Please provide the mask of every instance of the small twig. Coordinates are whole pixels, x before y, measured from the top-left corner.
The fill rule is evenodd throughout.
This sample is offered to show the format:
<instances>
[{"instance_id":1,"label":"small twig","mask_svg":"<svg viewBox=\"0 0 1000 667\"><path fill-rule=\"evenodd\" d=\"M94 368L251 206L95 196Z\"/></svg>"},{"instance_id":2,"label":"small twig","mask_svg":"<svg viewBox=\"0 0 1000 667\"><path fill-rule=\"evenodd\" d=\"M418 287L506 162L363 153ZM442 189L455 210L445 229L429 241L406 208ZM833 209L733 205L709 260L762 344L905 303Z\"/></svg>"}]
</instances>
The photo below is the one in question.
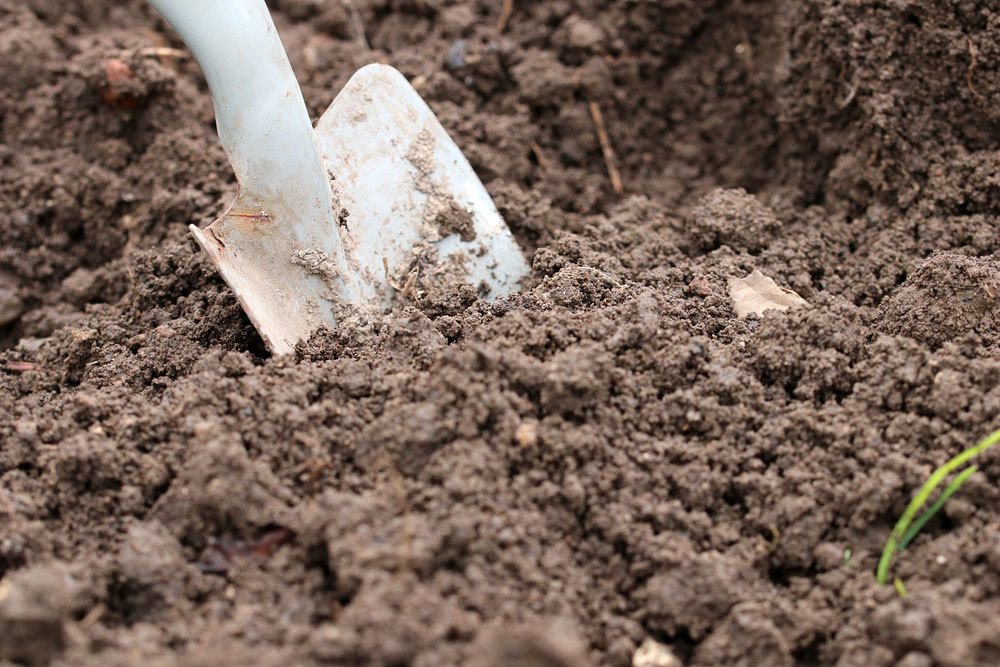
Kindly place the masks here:
<instances>
[{"instance_id":1,"label":"small twig","mask_svg":"<svg viewBox=\"0 0 1000 667\"><path fill-rule=\"evenodd\" d=\"M970 56L970 61L968 67L966 80L968 88L975 98L981 102L986 100L985 96L975 89L973 79L974 71L976 67L978 58L978 51L971 37L967 36L967 43Z\"/></svg>"},{"instance_id":2,"label":"small twig","mask_svg":"<svg viewBox=\"0 0 1000 667\"><path fill-rule=\"evenodd\" d=\"M536 158L540 167L544 170L548 171L551 167L551 163L541 147L537 142L531 142L530 147Z\"/></svg>"},{"instance_id":3,"label":"small twig","mask_svg":"<svg viewBox=\"0 0 1000 667\"><path fill-rule=\"evenodd\" d=\"M99 603L89 611L79 623L79 625L82 629L86 629L97 623L107 611L107 607L102 603Z\"/></svg>"},{"instance_id":4,"label":"small twig","mask_svg":"<svg viewBox=\"0 0 1000 667\"><path fill-rule=\"evenodd\" d=\"M613 189L617 194L621 194L624 189L620 173L616 164L616 157L609 136L605 127L602 113L599 106L596 102L590 102L589 106L592 119L595 126L601 148Z\"/></svg>"},{"instance_id":5,"label":"small twig","mask_svg":"<svg viewBox=\"0 0 1000 667\"><path fill-rule=\"evenodd\" d=\"M145 57L153 57L163 59L175 59L180 60L187 59L191 54L187 51L175 48L163 47L149 47L138 50L138 55Z\"/></svg>"},{"instance_id":6,"label":"small twig","mask_svg":"<svg viewBox=\"0 0 1000 667\"><path fill-rule=\"evenodd\" d=\"M352 0L341 0L342 4L349 14L354 40L363 50L368 51L371 49L366 37L364 21L358 8L354 6Z\"/></svg>"},{"instance_id":7,"label":"small twig","mask_svg":"<svg viewBox=\"0 0 1000 667\"><path fill-rule=\"evenodd\" d=\"M841 109L845 109L853 102L856 97L860 87L860 82L858 74L856 72L852 78L851 85L845 98L838 103L838 107Z\"/></svg>"},{"instance_id":8,"label":"small twig","mask_svg":"<svg viewBox=\"0 0 1000 667\"><path fill-rule=\"evenodd\" d=\"M33 362L21 361L5 361L3 364L3 369L10 372L17 373L21 373L41 370L41 365Z\"/></svg>"},{"instance_id":9,"label":"small twig","mask_svg":"<svg viewBox=\"0 0 1000 667\"><path fill-rule=\"evenodd\" d=\"M497 23L497 30L499 33L503 33L507 27L514 10L514 0L503 0L501 11Z\"/></svg>"}]
</instances>

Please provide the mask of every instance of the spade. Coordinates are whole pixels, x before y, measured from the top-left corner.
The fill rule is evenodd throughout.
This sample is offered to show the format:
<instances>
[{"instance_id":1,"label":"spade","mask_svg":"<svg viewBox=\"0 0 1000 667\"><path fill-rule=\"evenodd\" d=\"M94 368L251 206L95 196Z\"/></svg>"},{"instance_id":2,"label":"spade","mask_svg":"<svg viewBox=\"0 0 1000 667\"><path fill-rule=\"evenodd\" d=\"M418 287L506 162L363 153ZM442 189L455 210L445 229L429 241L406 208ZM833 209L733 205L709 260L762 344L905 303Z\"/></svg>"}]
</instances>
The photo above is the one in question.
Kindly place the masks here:
<instances>
[{"instance_id":1,"label":"spade","mask_svg":"<svg viewBox=\"0 0 1000 667\"><path fill-rule=\"evenodd\" d=\"M313 127L295 76L264 0L149 0L185 41L203 70L213 100L219 136L235 172L238 188L234 203L208 227L191 226L192 233L238 299L271 352L284 355L321 327L331 328L357 309L388 309L414 275L471 283L482 297L490 300L517 291L529 269L525 258L471 165L417 92L398 71L384 64L369 64L355 73Z\"/></svg>"}]
</instances>

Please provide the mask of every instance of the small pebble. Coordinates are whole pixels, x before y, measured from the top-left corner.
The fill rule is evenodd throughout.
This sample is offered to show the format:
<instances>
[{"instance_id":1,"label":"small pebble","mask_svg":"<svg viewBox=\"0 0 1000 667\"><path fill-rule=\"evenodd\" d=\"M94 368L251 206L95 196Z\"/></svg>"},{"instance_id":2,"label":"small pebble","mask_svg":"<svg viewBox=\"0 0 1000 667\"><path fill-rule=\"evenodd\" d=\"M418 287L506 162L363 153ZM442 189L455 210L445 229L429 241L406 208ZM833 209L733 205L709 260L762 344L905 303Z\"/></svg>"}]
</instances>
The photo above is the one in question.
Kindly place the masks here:
<instances>
[{"instance_id":1,"label":"small pebble","mask_svg":"<svg viewBox=\"0 0 1000 667\"><path fill-rule=\"evenodd\" d=\"M632 662L632 667L683 667L683 664L672 651L669 647L652 639L646 639L635 652Z\"/></svg>"},{"instance_id":2,"label":"small pebble","mask_svg":"<svg viewBox=\"0 0 1000 667\"><path fill-rule=\"evenodd\" d=\"M529 447L535 445L538 439L537 428L537 422L529 421L521 423L517 428L514 435L515 442L522 447Z\"/></svg>"},{"instance_id":3,"label":"small pebble","mask_svg":"<svg viewBox=\"0 0 1000 667\"><path fill-rule=\"evenodd\" d=\"M457 39L451 44L446 61L448 66L453 69L459 69L465 66L466 62L467 47L465 40Z\"/></svg>"}]
</instances>

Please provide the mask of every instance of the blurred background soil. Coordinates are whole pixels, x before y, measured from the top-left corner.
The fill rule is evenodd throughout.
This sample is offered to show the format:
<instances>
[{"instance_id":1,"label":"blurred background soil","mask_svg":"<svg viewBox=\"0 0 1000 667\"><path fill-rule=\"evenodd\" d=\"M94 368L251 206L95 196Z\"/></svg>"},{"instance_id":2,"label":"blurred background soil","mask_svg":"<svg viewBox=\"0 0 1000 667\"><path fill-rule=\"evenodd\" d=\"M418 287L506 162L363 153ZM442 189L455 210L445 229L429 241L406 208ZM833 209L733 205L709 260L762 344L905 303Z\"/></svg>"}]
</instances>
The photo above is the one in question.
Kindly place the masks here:
<instances>
[{"instance_id":1,"label":"blurred background soil","mask_svg":"<svg viewBox=\"0 0 1000 667\"><path fill-rule=\"evenodd\" d=\"M185 228L217 216L236 191L200 73L175 36L142 0L0 0L0 663L39 665L502 665L627 667L642 643L689 666L959 667L1000 664L1000 468L994 454L896 563L909 595L874 584L874 565L893 522L934 467L995 428L1000 410L1000 227L1000 5L974 0L556 0L501 2L481 0L275 0L269 4L316 118L357 67L375 60L395 65L413 82L467 155L533 262L525 292L490 305L464 293L418 292L385 317L357 317L310 339L293 357L273 359ZM740 319L726 291L726 279L756 269L805 297L810 307ZM599 110L620 171L622 193L614 189L593 109Z\"/></svg>"}]
</instances>

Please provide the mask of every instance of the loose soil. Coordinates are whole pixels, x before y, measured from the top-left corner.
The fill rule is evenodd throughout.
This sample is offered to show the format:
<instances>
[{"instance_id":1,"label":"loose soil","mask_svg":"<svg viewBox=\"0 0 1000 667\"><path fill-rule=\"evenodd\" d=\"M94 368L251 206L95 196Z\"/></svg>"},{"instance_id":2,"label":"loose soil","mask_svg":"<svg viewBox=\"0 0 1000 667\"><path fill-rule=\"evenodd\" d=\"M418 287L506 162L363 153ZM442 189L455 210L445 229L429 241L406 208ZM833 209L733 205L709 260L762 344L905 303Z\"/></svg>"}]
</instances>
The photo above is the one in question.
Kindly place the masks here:
<instances>
[{"instance_id":1,"label":"loose soil","mask_svg":"<svg viewBox=\"0 0 1000 667\"><path fill-rule=\"evenodd\" d=\"M501 33L501 3L482 0L275 0L270 4L315 117L356 68L373 60L393 64L411 79L464 150L533 262L524 293L491 304L473 291L416 290L387 317L356 317L303 343L294 357L270 358L232 295L190 239L185 226L210 222L234 195L232 174L214 133L211 103L196 64L143 0L0 0L0 586L0 663L36 665L625 665L648 638L668 646L685 665L971 666L1000 664L1000 467L994 454L896 563L909 595L874 584L874 563L895 519L934 467L998 426L1000 410L1000 235L1000 7L984 1L686 0L549 0L517 3ZM727 279L756 269L804 297L810 307L738 318L726 290ZM625 193L613 191L589 104L597 103L619 163Z\"/></svg>"}]
</instances>

